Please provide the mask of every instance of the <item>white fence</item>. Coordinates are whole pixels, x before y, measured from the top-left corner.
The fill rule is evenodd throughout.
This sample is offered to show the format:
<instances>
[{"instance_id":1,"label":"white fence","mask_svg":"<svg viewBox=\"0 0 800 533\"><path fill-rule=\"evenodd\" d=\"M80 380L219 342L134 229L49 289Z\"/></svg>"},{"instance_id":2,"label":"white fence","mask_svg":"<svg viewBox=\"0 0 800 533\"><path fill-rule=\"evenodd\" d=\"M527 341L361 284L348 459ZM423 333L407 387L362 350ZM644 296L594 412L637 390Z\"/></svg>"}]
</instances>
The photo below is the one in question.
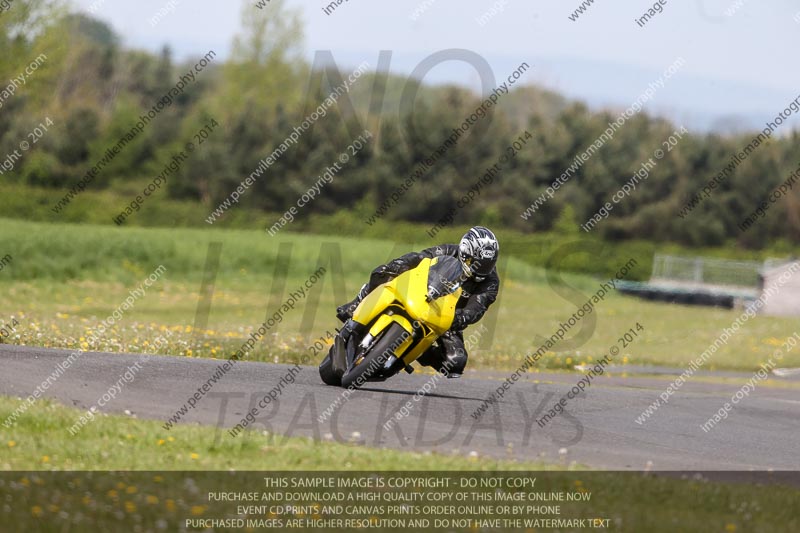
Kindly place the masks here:
<instances>
[{"instance_id":1,"label":"white fence","mask_svg":"<svg viewBox=\"0 0 800 533\"><path fill-rule=\"evenodd\" d=\"M757 288L759 284L759 273L765 264L759 261L736 261L719 259L679 257L670 255L656 254L653 261L653 268L650 282L656 284L723 286L750 288Z\"/></svg>"}]
</instances>

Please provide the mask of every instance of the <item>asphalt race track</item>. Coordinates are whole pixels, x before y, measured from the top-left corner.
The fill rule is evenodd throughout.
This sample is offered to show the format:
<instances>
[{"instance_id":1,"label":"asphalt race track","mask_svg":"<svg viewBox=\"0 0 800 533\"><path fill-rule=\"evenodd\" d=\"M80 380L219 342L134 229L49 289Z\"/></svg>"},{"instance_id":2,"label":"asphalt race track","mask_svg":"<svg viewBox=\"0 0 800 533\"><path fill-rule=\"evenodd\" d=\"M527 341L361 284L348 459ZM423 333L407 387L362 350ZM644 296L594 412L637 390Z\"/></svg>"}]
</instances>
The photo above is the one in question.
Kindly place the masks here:
<instances>
[{"instance_id":1,"label":"asphalt race track","mask_svg":"<svg viewBox=\"0 0 800 533\"><path fill-rule=\"evenodd\" d=\"M675 376L601 377L583 394L566 405L565 412L541 429L535 421L583 377L581 373L536 373L525 376L476 422L470 415L507 377L507 372L471 373L459 380L438 379L427 397L414 401L415 393L434 376L426 374L401 375L355 392L322 423L317 419L345 391L322 384L315 367L304 367L281 391L279 398L258 413L252 428L284 435L302 436L418 451L487 455L498 458L541 459L551 462L573 462L603 469L704 470L797 470L800 466L797 444L800 440L800 401L797 397L798 381L785 380L785 386L758 385L719 425L707 433L699 427L724 405L751 375L739 374L746 379L727 384L721 379L732 374L693 377L643 425L634 420L660 395ZM102 411L166 421L214 374L221 361L147 355L134 381L126 385ZM216 439L247 439L247 431L233 438L228 431L287 375L289 365L239 362L184 417L184 421L223 427L209 433ZM141 355L85 353L47 389L44 395L83 410L96 403ZM69 355L69 351L4 345L0 347L0 395L27 397ZM387 430L383 425L410 401L409 415Z\"/></svg>"}]
</instances>

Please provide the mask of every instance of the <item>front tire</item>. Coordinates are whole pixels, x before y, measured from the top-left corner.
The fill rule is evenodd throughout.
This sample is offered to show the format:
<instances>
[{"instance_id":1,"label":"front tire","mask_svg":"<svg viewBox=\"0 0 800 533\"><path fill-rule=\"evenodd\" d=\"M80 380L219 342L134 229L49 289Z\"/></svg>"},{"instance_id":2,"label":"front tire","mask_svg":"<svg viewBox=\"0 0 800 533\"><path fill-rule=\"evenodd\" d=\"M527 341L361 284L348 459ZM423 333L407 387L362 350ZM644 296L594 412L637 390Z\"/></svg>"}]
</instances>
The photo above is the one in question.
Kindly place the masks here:
<instances>
[{"instance_id":1,"label":"front tire","mask_svg":"<svg viewBox=\"0 0 800 533\"><path fill-rule=\"evenodd\" d=\"M335 386L342 386L341 377L337 375L334 370L332 356L331 358L333 346L319 366L319 373L322 380L326 385Z\"/></svg>"},{"instance_id":2,"label":"front tire","mask_svg":"<svg viewBox=\"0 0 800 533\"><path fill-rule=\"evenodd\" d=\"M383 367L390 356L394 354L394 349L402 343L402 337L407 337L411 335L399 324L393 323L383 333L360 363L343 376L341 380L341 386L345 388L357 388L361 386L379 369Z\"/></svg>"}]
</instances>

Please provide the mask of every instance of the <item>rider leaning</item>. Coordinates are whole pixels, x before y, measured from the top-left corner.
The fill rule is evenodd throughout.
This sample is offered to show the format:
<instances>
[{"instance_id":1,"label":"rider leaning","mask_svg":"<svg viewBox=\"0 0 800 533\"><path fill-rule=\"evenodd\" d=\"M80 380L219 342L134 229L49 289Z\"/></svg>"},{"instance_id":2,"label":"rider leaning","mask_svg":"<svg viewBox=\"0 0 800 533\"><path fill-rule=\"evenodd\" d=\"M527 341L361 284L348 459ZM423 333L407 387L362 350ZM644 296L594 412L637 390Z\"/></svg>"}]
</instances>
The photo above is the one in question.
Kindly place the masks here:
<instances>
[{"instance_id":1,"label":"rider leaning","mask_svg":"<svg viewBox=\"0 0 800 533\"><path fill-rule=\"evenodd\" d=\"M417 361L424 366L430 366L452 378L460 377L467 363L468 356L464 346L463 331L466 327L479 321L498 295L499 279L495 267L499 252L499 244L493 232L483 226L477 226L470 229L462 238L459 245L451 244L443 244L425 249L420 252L411 252L376 268L372 273L368 283L363 286L354 300L337 308L337 317L343 322L347 322L352 316L359 303L376 287L417 266L423 259L449 255L458 258L468 279L462 284L462 293L457 305L455 317L450 329L435 342Z\"/></svg>"}]
</instances>

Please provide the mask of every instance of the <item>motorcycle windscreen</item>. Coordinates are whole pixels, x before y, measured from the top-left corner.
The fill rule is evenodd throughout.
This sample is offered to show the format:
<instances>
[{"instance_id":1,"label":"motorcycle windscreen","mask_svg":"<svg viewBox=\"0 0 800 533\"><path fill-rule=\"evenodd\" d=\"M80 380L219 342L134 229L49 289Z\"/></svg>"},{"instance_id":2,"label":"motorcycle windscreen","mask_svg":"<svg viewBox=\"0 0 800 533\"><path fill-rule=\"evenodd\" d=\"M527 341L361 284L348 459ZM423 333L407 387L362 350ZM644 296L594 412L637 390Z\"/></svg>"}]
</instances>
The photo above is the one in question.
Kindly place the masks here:
<instances>
[{"instance_id":1,"label":"motorcycle windscreen","mask_svg":"<svg viewBox=\"0 0 800 533\"><path fill-rule=\"evenodd\" d=\"M423 322L439 336L449 328L455 315L455 307L461 292L460 286L455 286L461 271L459 261L451 257L423 259L418 266L379 286L366 297L355 310L353 319L362 324L368 324L393 303L399 303L406 311L411 319ZM435 293L436 298L427 302L429 293Z\"/></svg>"},{"instance_id":2,"label":"motorcycle windscreen","mask_svg":"<svg viewBox=\"0 0 800 533\"><path fill-rule=\"evenodd\" d=\"M455 308L461 293L460 282L461 270L460 263L453 257L439 257L432 260L425 259L414 271L409 282L408 289L405 293L404 304L411 318L424 323L439 336L449 329L455 315Z\"/></svg>"},{"instance_id":3,"label":"motorcycle windscreen","mask_svg":"<svg viewBox=\"0 0 800 533\"><path fill-rule=\"evenodd\" d=\"M428 288L428 296L433 300L455 293L461 286L463 271L460 261L450 255L433 258L428 274L427 284Z\"/></svg>"}]
</instances>

